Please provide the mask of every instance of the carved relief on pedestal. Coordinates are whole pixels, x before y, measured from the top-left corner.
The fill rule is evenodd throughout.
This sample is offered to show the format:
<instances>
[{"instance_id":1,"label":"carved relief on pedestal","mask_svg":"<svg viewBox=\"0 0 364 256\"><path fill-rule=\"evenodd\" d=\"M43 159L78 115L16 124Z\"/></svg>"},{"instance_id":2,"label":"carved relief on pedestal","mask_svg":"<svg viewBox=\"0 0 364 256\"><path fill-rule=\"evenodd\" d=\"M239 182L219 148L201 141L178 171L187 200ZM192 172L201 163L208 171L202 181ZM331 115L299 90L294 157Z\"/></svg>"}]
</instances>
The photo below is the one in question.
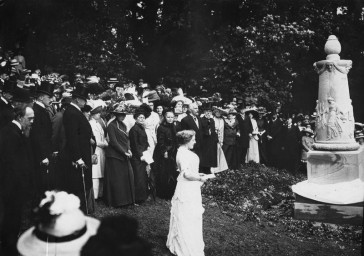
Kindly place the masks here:
<instances>
[{"instance_id":1,"label":"carved relief on pedestal","mask_svg":"<svg viewBox=\"0 0 364 256\"><path fill-rule=\"evenodd\" d=\"M341 45L335 36L330 36L325 46L325 52L328 54L326 60L322 60L314 63L314 67L319 76L319 88L318 99L316 102L316 110L317 114L315 131L316 137L316 142L313 148L320 150L355 150L359 148L353 136L354 128L354 121L353 110L350 97L347 75L352 66L352 60L341 60L339 54L341 50Z\"/></svg>"}]
</instances>

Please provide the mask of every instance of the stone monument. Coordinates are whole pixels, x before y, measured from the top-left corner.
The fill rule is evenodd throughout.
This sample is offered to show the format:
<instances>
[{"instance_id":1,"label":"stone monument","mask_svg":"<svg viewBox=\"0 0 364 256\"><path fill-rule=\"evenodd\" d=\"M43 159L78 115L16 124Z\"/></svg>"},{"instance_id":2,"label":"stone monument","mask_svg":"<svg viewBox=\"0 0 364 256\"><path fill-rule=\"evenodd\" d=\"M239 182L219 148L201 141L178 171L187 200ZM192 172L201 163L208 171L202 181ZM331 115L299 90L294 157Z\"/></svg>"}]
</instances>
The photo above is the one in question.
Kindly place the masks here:
<instances>
[{"instance_id":1,"label":"stone monument","mask_svg":"<svg viewBox=\"0 0 364 256\"><path fill-rule=\"evenodd\" d=\"M346 223L361 224L363 216L364 188L364 149L355 141L354 134L355 124L349 90L347 75L352 65L352 60L340 60L341 45L336 36L330 35L325 45L326 59L313 64L319 76L319 82L318 99L316 103L317 118L316 116L314 151L308 152L307 167L308 180L304 181L292 186L292 189L296 196L295 209L295 217L299 219L305 219L335 223Z\"/></svg>"}]
</instances>

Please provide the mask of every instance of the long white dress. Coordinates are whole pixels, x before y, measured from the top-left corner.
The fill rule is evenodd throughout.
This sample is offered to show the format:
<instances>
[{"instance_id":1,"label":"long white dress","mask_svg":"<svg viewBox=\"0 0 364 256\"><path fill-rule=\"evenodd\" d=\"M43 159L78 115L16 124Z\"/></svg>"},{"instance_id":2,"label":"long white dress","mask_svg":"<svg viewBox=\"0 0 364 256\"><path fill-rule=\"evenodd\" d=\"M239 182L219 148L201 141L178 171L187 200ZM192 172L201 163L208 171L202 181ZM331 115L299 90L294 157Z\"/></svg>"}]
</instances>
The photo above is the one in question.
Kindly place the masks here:
<instances>
[{"instance_id":1,"label":"long white dress","mask_svg":"<svg viewBox=\"0 0 364 256\"><path fill-rule=\"evenodd\" d=\"M183 173L193 173L198 174L199 160L198 156L187 148L179 147L176 157L177 166L180 171L180 175L178 177L178 181L174 195L171 202L172 203L169 231L166 245L173 254L180 256L204 256L204 246L202 224L202 216L204 209L202 205L201 188L202 182L198 181L192 181L185 179Z\"/></svg>"},{"instance_id":2,"label":"long white dress","mask_svg":"<svg viewBox=\"0 0 364 256\"><path fill-rule=\"evenodd\" d=\"M253 129L252 134L254 135L250 138L249 147L246 157L246 163L250 162L251 161L258 163L260 162L259 152L259 148L258 141L259 140L258 135L259 130L258 127L256 120L252 118L251 121Z\"/></svg>"}]
</instances>

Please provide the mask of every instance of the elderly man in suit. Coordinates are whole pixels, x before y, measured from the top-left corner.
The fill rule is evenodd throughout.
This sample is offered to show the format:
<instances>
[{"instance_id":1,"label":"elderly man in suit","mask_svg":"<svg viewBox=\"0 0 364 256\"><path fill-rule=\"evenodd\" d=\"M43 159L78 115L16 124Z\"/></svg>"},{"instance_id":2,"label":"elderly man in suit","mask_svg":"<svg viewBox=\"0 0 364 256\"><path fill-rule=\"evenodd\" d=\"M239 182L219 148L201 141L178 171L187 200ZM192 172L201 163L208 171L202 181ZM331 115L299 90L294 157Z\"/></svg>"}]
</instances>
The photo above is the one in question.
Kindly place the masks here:
<instances>
[{"instance_id":1,"label":"elderly man in suit","mask_svg":"<svg viewBox=\"0 0 364 256\"><path fill-rule=\"evenodd\" d=\"M0 255L17 255L16 244L21 225L21 219L23 207L27 199L31 168L31 160L30 151L26 139L29 135L29 131L34 119L34 113L31 107L25 103L17 105L14 109L14 119L3 128L0 133L0 218L1 227L0 231L1 235L1 241L2 253L0 250Z\"/></svg>"},{"instance_id":2,"label":"elderly man in suit","mask_svg":"<svg viewBox=\"0 0 364 256\"><path fill-rule=\"evenodd\" d=\"M62 163L63 189L68 192L77 195L81 201L81 208L84 212L89 213L93 212L92 205L92 172L91 153L92 133L92 129L89 122L81 110L86 104L88 93L87 88L80 83L72 93L72 99L70 104L64 112L63 117L63 122L66 140L66 143L60 157Z\"/></svg>"},{"instance_id":3,"label":"elderly man in suit","mask_svg":"<svg viewBox=\"0 0 364 256\"><path fill-rule=\"evenodd\" d=\"M33 152L34 166L34 183L36 187L37 196L42 197L44 192L54 188L53 182L51 180L50 175L53 175L53 167L51 170L50 165L52 154L52 147L51 143L52 133L52 126L50 117L46 108L51 104L51 99L53 95L54 84L52 84L47 81L43 81L38 89L36 93L37 94L35 102L33 106L34 114L35 116L33 125L30 134L30 138Z\"/></svg>"},{"instance_id":4,"label":"elderly man in suit","mask_svg":"<svg viewBox=\"0 0 364 256\"><path fill-rule=\"evenodd\" d=\"M202 124L201 120L199 116L199 109L197 103L193 103L189 104L189 110L187 116L182 119L181 122L181 126L182 130L194 130L196 133L195 137L196 141L193 151L201 158L201 153L202 149L201 147L203 138L202 129ZM200 170L201 172L201 167Z\"/></svg>"}]
</instances>

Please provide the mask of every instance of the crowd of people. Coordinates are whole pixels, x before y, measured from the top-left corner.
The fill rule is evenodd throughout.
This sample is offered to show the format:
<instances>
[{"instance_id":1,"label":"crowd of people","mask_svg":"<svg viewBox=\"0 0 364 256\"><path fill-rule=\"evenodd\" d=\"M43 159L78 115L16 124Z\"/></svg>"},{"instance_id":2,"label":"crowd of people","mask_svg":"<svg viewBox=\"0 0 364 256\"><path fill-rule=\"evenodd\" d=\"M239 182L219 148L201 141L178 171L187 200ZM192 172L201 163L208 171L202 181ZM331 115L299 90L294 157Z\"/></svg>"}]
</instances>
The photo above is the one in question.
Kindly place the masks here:
<instances>
[{"instance_id":1,"label":"crowd of people","mask_svg":"<svg viewBox=\"0 0 364 256\"><path fill-rule=\"evenodd\" d=\"M315 116L299 113L283 114L277 109L267 112L264 107L246 106L240 97L223 99L218 91L208 95L203 91L199 97L186 96L181 88L169 88L165 85L158 85L153 88L142 80L137 84L130 82L121 82L116 78L110 78L104 85L97 76L85 76L79 73L72 77L55 73L42 75L40 70L30 71L25 68L25 59L19 54L15 56L2 56L0 60L0 159L1 166L0 209L3 214L1 222L1 245L5 251L16 253L16 244L21 223L22 210L27 201L38 202L46 191L56 189L77 195L83 213L91 214L95 207L95 200L103 200L108 206L119 207L141 204L155 195L163 199L172 200L171 225L167 245L174 254L183 255L176 246L176 232L188 233L195 230L196 237L189 237L189 242L197 251L195 255L203 255L203 242L198 234L203 210L199 190L207 175L227 170L240 170L245 163L254 162L285 169L294 174L304 170L308 151L313 149ZM197 224L190 227L186 223L191 223L191 219L183 219L181 211L190 212L190 207L200 209L192 222ZM362 142L364 137L361 123L355 137ZM178 203L193 198L192 203L188 206Z\"/></svg>"}]
</instances>

